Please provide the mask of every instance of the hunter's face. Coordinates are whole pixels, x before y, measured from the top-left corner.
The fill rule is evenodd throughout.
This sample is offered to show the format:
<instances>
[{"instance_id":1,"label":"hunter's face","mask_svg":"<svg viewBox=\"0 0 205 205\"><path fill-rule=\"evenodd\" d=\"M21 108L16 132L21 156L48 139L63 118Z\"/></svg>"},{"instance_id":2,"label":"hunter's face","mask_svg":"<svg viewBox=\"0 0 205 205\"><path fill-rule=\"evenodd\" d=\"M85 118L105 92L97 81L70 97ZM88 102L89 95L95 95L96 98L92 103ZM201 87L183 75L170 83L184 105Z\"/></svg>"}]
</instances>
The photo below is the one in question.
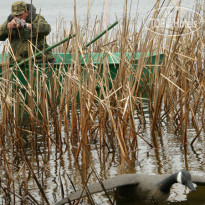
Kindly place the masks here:
<instances>
[{"instance_id":1,"label":"hunter's face","mask_svg":"<svg viewBox=\"0 0 205 205\"><path fill-rule=\"evenodd\" d=\"M28 15L28 11L26 11L22 14L13 16L15 17L26 20L26 19Z\"/></svg>"}]
</instances>

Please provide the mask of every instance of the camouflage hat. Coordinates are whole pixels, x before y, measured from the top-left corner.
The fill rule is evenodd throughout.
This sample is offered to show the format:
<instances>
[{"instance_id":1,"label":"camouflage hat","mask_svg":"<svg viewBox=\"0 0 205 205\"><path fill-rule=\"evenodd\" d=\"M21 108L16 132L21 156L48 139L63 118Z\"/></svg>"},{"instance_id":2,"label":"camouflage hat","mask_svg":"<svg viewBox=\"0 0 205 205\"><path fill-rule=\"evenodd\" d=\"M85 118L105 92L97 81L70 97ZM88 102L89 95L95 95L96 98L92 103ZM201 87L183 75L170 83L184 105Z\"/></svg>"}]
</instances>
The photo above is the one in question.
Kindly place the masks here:
<instances>
[{"instance_id":1,"label":"camouflage hat","mask_svg":"<svg viewBox=\"0 0 205 205\"><path fill-rule=\"evenodd\" d=\"M26 11L27 11L27 7L25 2L23 1L16 1L18 2L14 2L12 5L12 14L13 16L17 15L21 15L22 14Z\"/></svg>"}]
</instances>

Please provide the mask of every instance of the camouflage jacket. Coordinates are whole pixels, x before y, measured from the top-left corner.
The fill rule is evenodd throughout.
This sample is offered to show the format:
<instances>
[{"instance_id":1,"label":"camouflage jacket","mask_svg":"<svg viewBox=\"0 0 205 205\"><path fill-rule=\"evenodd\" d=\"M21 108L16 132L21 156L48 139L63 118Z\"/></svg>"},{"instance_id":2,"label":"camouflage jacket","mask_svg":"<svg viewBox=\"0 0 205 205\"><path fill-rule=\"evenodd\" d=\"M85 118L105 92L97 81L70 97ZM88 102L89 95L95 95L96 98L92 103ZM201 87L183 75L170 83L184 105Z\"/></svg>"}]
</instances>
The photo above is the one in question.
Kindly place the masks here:
<instances>
[{"instance_id":1,"label":"camouflage jacket","mask_svg":"<svg viewBox=\"0 0 205 205\"><path fill-rule=\"evenodd\" d=\"M8 18L1 26L0 24L0 41L5 41L8 37L13 52L17 62L19 62L27 58L28 56L28 47L30 46L29 42L31 39L31 31L20 27L20 28L7 29L7 25L9 22ZM44 17L40 15L36 15L36 17L32 22L32 42L34 46L33 45L33 50L34 54L37 47L36 53L47 48L48 46L46 42L46 36L50 33L51 29L50 25L47 22L44 18ZM46 59L49 60L54 58L51 51L46 52ZM42 56L40 56L36 58L36 62L40 62L42 58ZM10 60L11 62L15 62L14 58L11 55ZM36 42L37 39L37 44Z\"/></svg>"}]
</instances>

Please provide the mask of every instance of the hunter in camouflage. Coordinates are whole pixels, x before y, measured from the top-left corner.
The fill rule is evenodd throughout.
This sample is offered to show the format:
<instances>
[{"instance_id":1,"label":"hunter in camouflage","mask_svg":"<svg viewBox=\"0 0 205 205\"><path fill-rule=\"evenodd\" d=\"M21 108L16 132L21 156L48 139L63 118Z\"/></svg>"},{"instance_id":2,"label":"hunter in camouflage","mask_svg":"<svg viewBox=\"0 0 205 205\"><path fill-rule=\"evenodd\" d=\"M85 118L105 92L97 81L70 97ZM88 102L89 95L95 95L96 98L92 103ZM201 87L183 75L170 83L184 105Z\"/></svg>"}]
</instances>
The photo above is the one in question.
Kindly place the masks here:
<instances>
[{"instance_id":1,"label":"hunter in camouflage","mask_svg":"<svg viewBox=\"0 0 205 205\"><path fill-rule=\"evenodd\" d=\"M11 46L10 53L10 62L19 62L27 58L29 52L31 37L31 28L32 30L32 42L34 46L32 47L34 53L43 50L47 48L48 46L46 42L46 36L50 33L51 29L50 25L49 25L42 15L36 14L36 10L34 6L32 6L32 15L31 14L31 5L27 4L23 1L18 1L12 4L12 13L2 25L0 25L0 41L4 41L8 38ZM52 62L54 59L52 52L48 51L45 55L46 60ZM19 18L24 23L25 27L23 27L18 23L16 18ZM41 62L42 56L36 57L36 62ZM33 17L31 21L31 16Z\"/></svg>"}]
</instances>

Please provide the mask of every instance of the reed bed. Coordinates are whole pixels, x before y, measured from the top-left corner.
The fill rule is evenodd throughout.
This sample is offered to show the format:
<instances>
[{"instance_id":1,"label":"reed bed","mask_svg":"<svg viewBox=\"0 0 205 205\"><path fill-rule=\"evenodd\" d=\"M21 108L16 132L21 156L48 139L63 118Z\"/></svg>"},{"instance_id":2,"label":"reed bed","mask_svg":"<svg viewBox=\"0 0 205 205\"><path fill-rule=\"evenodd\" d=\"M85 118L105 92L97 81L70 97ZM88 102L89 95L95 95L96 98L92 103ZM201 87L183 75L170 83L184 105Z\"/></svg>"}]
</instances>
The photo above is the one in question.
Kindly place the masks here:
<instances>
[{"instance_id":1,"label":"reed bed","mask_svg":"<svg viewBox=\"0 0 205 205\"><path fill-rule=\"evenodd\" d=\"M142 140L149 148L156 148L156 142L162 138L162 128L171 124L175 134L180 137L182 146L195 145L198 140L203 140L205 103L204 98L204 40L199 29L191 35L167 37L165 42L164 36L155 34L150 30L145 28L143 24L137 33L136 30L137 20L130 21L127 5L125 0L123 19L120 23L89 47L85 47L86 43L99 34L104 28L104 23L102 19L96 19L95 25L90 26L89 15L85 24L85 29L81 30L76 17L68 32L62 20L59 24L60 36L50 36L53 42L75 33L76 36L53 51L57 53L73 53L69 64L65 64L63 58L58 67L54 64L47 64L45 55L41 65L29 62L28 70L25 74L22 68L10 68L8 63L2 64L2 75L0 86L1 113L0 118L0 147L1 161L0 194L2 198L2 203L9 204L21 203L26 204L50 204L49 197L45 192L44 180L48 173L48 163L53 150L62 157L70 152L79 167L81 179L86 187L89 176L86 170L90 166L89 157L93 150L93 144L103 157L104 152L113 153L119 153L122 162L135 160L135 153L138 148L138 141ZM116 76L113 80L109 67L109 59L115 60L114 52L120 53L119 66ZM149 105L150 134L152 139L143 134L147 123L143 107L144 103ZM187 133L190 123L195 129L196 137L189 139ZM104 58L99 58L95 64L91 53L102 53ZM32 197L32 187L39 190L40 198ZM59 186L61 188L62 198L66 195L62 181ZM154 66L150 60L153 53L157 54ZM163 5L158 0L154 8L158 8ZM137 52L141 53L140 57L136 62L135 57ZM160 65L160 53L165 54ZM20 74L26 82L22 83L19 79ZM201 12L201 7L194 7L197 12ZM131 53L131 57L126 57L127 52ZM180 34L181 31L169 31ZM161 13L154 13L155 17ZM93 168L92 174L96 174ZM56 174L60 176L60 171Z\"/></svg>"}]
</instances>

